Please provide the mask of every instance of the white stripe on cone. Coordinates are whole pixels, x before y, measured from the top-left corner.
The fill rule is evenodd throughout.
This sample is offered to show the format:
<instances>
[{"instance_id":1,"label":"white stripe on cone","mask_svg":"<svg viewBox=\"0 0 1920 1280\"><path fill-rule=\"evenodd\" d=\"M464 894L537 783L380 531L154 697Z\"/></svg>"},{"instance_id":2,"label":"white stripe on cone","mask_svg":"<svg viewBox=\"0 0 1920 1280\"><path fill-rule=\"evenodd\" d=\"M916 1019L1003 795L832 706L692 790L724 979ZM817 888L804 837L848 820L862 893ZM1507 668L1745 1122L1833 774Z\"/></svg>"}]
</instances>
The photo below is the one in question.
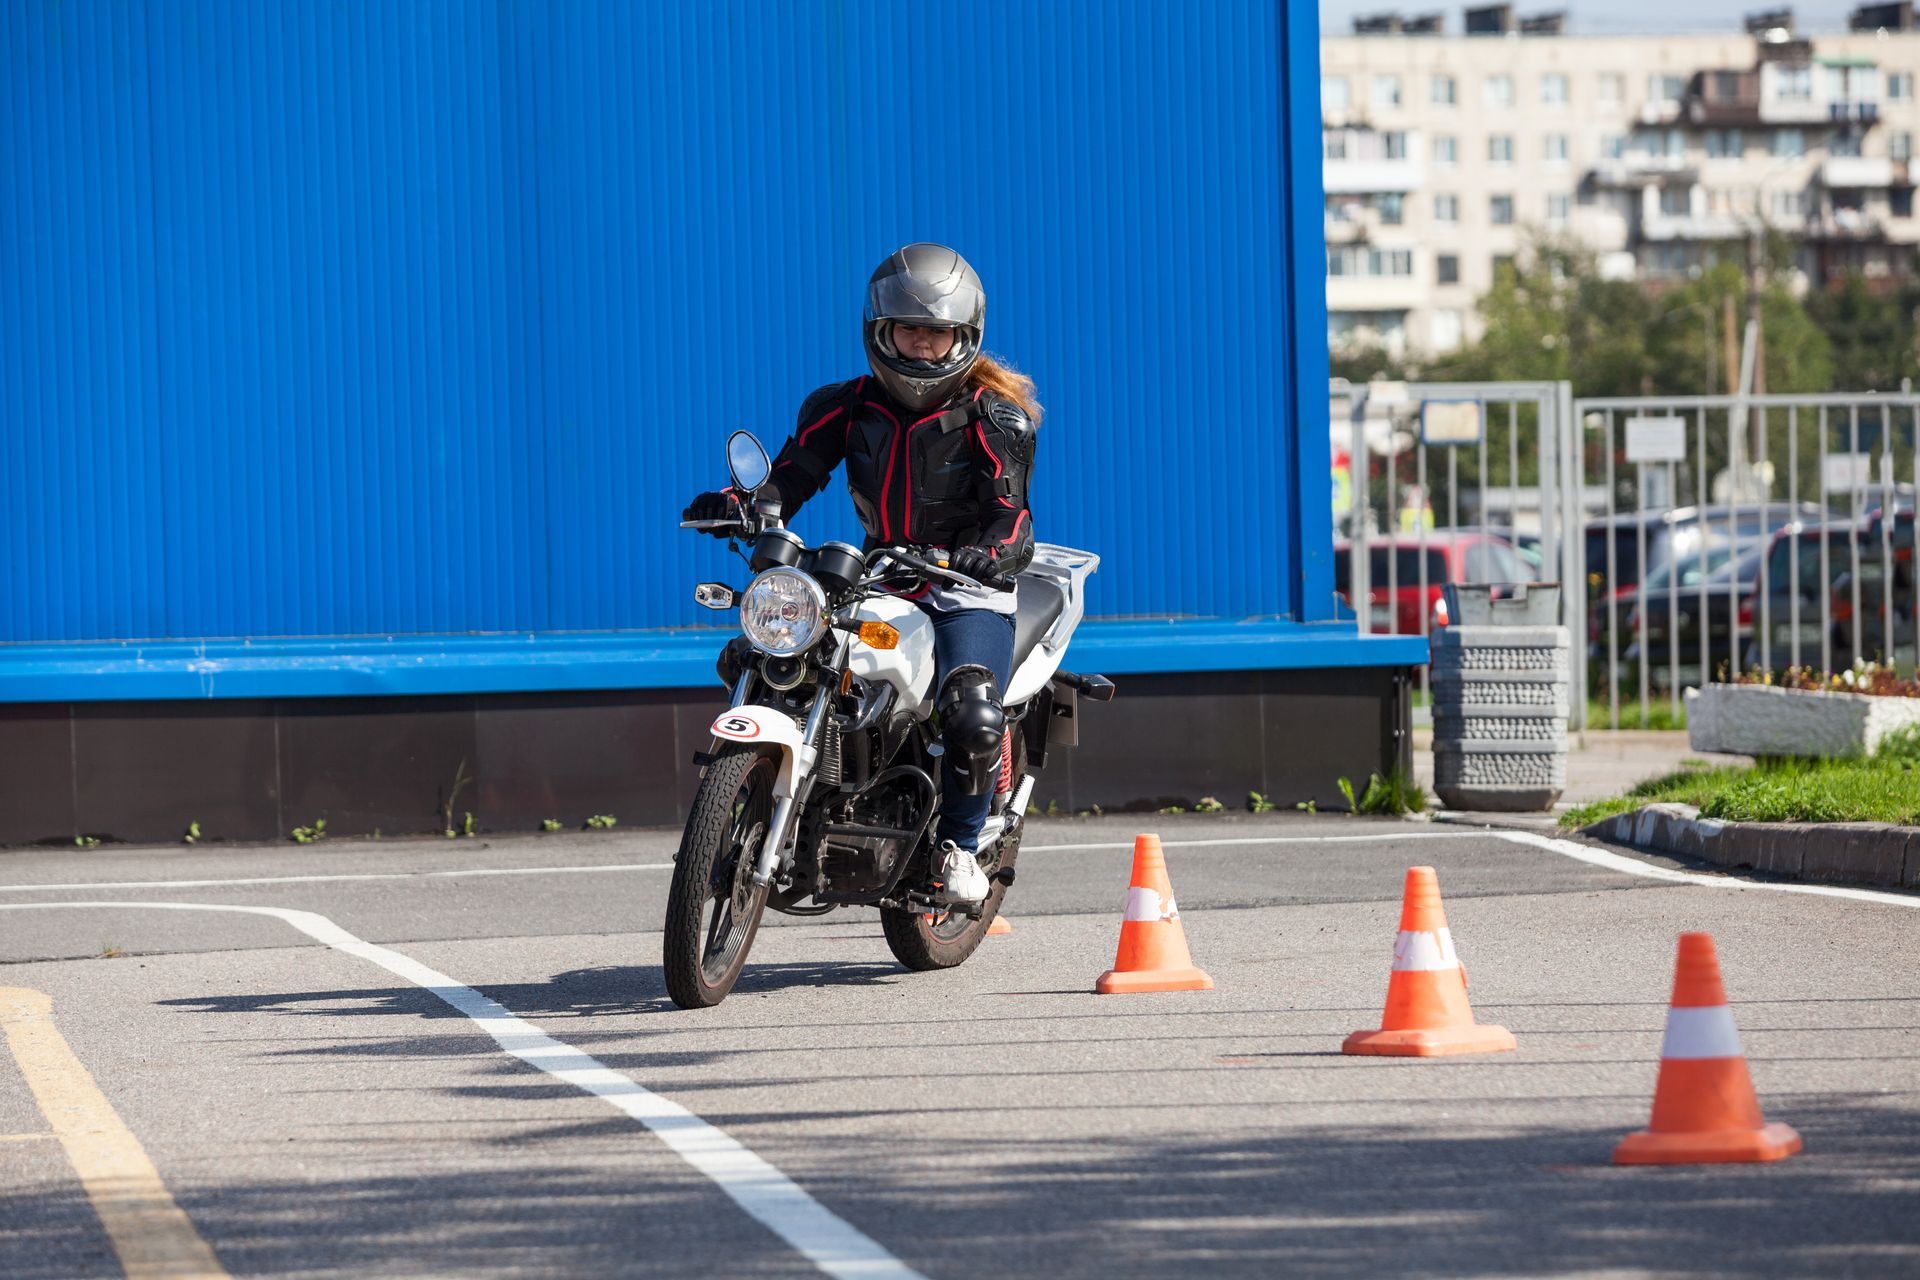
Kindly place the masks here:
<instances>
[{"instance_id":1,"label":"white stripe on cone","mask_svg":"<svg viewBox=\"0 0 1920 1280\"><path fill-rule=\"evenodd\" d=\"M1710 1007L1674 1007L1669 1009L1661 1055L1665 1059L1716 1059L1741 1057L1743 1052L1730 1007L1723 1005Z\"/></svg>"},{"instance_id":2,"label":"white stripe on cone","mask_svg":"<svg viewBox=\"0 0 1920 1280\"><path fill-rule=\"evenodd\" d=\"M1127 897L1123 919L1132 922L1160 922L1179 918L1173 897L1169 895L1163 903L1156 890L1130 885Z\"/></svg>"},{"instance_id":3,"label":"white stripe on cone","mask_svg":"<svg viewBox=\"0 0 1920 1280\"><path fill-rule=\"evenodd\" d=\"M1418 931L1403 931L1398 934L1394 948L1392 970L1397 971L1441 971L1460 967L1449 928L1444 927L1436 932Z\"/></svg>"}]
</instances>

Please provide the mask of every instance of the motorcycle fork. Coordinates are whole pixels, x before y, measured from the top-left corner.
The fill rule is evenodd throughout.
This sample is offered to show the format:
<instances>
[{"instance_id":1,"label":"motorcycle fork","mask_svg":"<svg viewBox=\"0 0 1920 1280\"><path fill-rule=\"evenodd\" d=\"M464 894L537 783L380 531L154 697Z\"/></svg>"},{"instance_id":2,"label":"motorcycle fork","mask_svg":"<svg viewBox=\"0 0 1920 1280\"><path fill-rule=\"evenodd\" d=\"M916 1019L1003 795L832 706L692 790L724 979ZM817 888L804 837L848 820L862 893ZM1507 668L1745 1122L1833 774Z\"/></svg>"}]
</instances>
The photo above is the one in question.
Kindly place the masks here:
<instances>
[{"instance_id":1,"label":"motorcycle fork","mask_svg":"<svg viewBox=\"0 0 1920 1280\"><path fill-rule=\"evenodd\" d=\"M757 860L752 882L757 886L770 885L777 874L785 870L782 858L801 800L809 789L818 756L817 745L831 700L831 690L824 684L817 689L808 714L801 744L795 749L790 781L783 795L781 785L776 783L774 808Z\"/></svg>"}]
</instances>

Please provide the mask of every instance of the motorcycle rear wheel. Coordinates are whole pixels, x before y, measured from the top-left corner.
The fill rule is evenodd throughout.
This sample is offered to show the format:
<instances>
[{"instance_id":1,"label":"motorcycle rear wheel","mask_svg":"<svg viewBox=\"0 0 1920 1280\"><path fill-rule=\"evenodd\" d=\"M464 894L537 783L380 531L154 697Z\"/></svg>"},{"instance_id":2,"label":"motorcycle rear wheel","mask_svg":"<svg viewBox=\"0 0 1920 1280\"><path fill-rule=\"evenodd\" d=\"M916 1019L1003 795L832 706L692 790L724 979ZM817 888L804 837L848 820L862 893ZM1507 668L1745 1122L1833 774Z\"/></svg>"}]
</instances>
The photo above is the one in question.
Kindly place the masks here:
<instances>
[{"instance_id":1,"label":"motorcycle rear wheel","mask_svg":"<svg viewBox=\"0 0 1920 1280\"><path fill-rule=\"evenodd\" d=\"M881 908L883 931L890 949L898 961L910 971L923 972L955 967L965 962L976 950L999 911L1009 887L1000 877L1001 871L1011 871L1017 859L1024 823L999 839L996 858L981 864L993 883L978 920L956 910L937 913ZM1025 771L1024 738L1015 736L1012 789L1016 794Z\"/></svg>"},{"instance_id":2,"label":"motorcycle rear wheel","mask_svg":"<svg viewBox=\"0 0 1920 1280\"><path fill-rule=\"evenodd\" d=\"M728 996L743 969L766 904L768 886L751 883L758 852L770 822L778 760L768 751L735 746L724 749L708 767L691 810L676 860L664 925L662 963L668 994L680 1009L714 1007Z\"/></svg>"}]
</instances>

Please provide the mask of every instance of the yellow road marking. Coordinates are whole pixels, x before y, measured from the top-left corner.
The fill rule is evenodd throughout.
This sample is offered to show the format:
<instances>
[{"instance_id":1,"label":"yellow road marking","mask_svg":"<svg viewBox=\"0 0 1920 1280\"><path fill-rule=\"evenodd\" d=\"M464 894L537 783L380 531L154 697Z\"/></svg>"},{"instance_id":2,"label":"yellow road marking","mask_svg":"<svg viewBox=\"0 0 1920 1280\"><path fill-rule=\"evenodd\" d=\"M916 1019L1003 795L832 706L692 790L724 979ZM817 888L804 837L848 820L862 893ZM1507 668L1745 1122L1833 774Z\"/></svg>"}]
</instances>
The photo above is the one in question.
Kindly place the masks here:
<instances>
[{"instance_id":1,"label":"yellow road marking","mask_svg":"<svg viewBox=\"0 0 1920 1280\"><path fill-rule=\"evenodd\" d=\"M24 988L0 988L0 1018L11 1050L41 1110L76 1171L129 1280L225 1280L228 1276L207 1244L170 1195L137 1138L127 1128L54 1025L50 996Z\"/></svg>"}]
</instances>

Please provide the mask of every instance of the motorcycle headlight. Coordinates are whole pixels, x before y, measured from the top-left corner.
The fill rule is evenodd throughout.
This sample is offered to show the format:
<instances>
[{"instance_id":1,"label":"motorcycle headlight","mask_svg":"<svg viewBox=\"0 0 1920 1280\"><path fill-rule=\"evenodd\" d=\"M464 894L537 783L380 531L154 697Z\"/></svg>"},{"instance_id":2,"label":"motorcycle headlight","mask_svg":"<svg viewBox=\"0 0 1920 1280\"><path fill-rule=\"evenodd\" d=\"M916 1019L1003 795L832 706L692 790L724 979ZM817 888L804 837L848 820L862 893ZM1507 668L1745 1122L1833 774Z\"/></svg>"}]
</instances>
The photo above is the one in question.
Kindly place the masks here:
<instances>
[{"instance_id":1,"label":"motorcycle headlight","mask_svg":"<svg viewBox=\"0 0 1920 1280\"><path fill-rule=\"evenodd\" d=\"M794 657L804 652L819 640L826 630L826 600L823 590L807 575L792 568L776 567L756 576L745 591L740 610L742 630L751 643L764 652L776 657Z\"/></svg>"}]
</instances>

